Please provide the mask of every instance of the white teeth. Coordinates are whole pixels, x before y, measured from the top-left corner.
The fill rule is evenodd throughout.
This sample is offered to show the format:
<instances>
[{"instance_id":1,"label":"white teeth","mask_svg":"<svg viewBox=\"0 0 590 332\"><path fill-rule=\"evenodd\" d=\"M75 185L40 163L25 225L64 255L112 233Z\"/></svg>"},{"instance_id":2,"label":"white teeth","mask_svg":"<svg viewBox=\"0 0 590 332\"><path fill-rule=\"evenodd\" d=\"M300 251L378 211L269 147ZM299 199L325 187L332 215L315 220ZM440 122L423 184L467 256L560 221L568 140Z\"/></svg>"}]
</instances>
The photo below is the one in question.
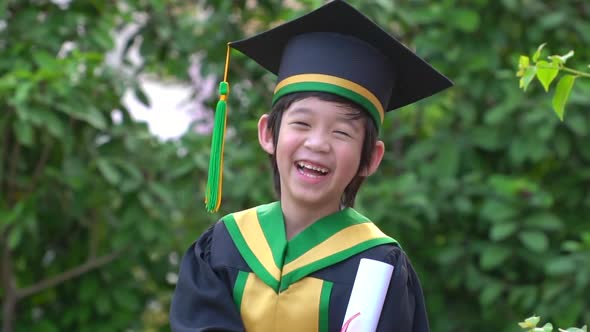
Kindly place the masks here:
<instances>
[{"instance_id":1,"label":"white teeth","mask_svg":"<svg viewBox=\"0 0 590 332\"><path fill-rule=\"evenodd\" d=\"M312 170L325 174L329 172L329 170L325 168L319 167L305 163L306 162L299 162L297 163L300 167Z\"/></svg>"}]
</instances>

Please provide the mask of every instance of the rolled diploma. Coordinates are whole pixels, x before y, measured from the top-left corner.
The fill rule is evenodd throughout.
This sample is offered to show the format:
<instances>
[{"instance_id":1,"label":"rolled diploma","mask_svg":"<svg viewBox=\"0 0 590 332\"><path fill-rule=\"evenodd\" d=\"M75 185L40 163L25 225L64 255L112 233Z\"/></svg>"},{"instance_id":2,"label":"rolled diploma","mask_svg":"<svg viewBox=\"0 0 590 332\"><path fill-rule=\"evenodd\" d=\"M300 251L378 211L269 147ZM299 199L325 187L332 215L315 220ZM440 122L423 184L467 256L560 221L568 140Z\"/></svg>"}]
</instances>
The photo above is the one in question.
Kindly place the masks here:
<instances>
[{"instance_id":1,"label":"rolled diploma","mask_svg":"<svg viewBox=\"0 0 590 332\"><path fill-rule=\"evenodd\" d=\"M392 275L394 268L392 265L380 261L362 258L360 261L352 291L347 308L343 325L356 314L361 314L351 320L346 331L351 332L367 332L376 330L387 291Z\"/></svg>"}]
</instances>

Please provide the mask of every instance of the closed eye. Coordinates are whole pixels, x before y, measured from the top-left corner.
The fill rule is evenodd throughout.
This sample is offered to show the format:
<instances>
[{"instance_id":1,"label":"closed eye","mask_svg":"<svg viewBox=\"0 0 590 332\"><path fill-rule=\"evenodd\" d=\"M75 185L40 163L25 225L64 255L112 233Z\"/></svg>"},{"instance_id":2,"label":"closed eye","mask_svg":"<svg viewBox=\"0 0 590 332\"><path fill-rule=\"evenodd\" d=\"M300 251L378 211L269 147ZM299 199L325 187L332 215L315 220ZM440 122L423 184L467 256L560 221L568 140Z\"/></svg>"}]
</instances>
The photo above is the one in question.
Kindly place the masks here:
<instances>
[{"instance_id":1,"label":"closed eye","mask_svg":"<svg viewBox=\"0 0 590 332\"><path fill-rule=\"evenodd\" d=\"M333 132L335 133L335 134L347 137L352 138L352 137L349 133L344 131L337 130Z\"/></svg>"},{"instance_id":2,"label":"closed eye","mask_svg":"<svg viewBox=\"0 0 590 332\"><path fill-rule=\"evenodd\" d=\"M309 127L309 124L305 122L299 121L294 121L289 124L294 125L300 127Z\"/></svg>"}]
</instances>

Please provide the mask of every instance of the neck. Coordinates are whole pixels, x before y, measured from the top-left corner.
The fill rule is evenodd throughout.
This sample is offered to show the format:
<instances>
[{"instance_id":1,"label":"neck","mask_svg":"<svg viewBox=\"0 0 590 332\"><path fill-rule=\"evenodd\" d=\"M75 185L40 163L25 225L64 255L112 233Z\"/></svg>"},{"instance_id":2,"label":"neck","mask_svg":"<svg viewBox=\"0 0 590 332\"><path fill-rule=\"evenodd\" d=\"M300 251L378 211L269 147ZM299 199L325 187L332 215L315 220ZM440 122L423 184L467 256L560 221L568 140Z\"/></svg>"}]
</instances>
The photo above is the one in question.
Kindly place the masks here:
<instances>
[{"instance_id":1,"label":"neck","mask_svg":"<svg viewBox=\"0 0 590 332\"><path fill-rule=\"evenodd\" d=\"M339 211L339 206L326 206L312 207L295 202L291 200L282 200L281 205L285 223L285 227L287 240L291 239L316 221L324 217Z\"/></svg>"}]
</instances>

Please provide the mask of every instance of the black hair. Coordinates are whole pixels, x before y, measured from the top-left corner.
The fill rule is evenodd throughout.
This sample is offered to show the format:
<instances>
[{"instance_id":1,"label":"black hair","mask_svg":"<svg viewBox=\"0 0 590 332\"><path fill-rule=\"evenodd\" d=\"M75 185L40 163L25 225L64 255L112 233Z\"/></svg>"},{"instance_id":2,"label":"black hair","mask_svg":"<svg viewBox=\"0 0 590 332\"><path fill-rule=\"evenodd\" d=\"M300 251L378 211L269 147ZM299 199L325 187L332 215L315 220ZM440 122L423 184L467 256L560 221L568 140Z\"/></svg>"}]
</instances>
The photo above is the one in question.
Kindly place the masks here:
<instances>
[{"instance_id":1,"label":"black hair","mask_svg":"<svg viewBox=\"0 0 590 332\"><path fill-rule=\"evenodd\" d=\"M350 110L349 114L351 120L360 119L364 119L365 125L365 131L361 153L359 167L355 176L345 189L341 198L341 206L346 207L353 207L357 193L366 177L359 175L360 171L369 167L372 155L374 152L378 136L377 127L367 111L358 104L338 95L322 92L298 92L283 96L275 103L270 112L267 124L267 128L272 132L273 138L273 144L275 151L270 157L273 175L274 188L277 195L280 197L281 190L280 185L280 176L276 159L276 150L282 118L284 113L294 102L308 98L314 97L323 101L334 102Z\"/></svg>"}]
</instances>

